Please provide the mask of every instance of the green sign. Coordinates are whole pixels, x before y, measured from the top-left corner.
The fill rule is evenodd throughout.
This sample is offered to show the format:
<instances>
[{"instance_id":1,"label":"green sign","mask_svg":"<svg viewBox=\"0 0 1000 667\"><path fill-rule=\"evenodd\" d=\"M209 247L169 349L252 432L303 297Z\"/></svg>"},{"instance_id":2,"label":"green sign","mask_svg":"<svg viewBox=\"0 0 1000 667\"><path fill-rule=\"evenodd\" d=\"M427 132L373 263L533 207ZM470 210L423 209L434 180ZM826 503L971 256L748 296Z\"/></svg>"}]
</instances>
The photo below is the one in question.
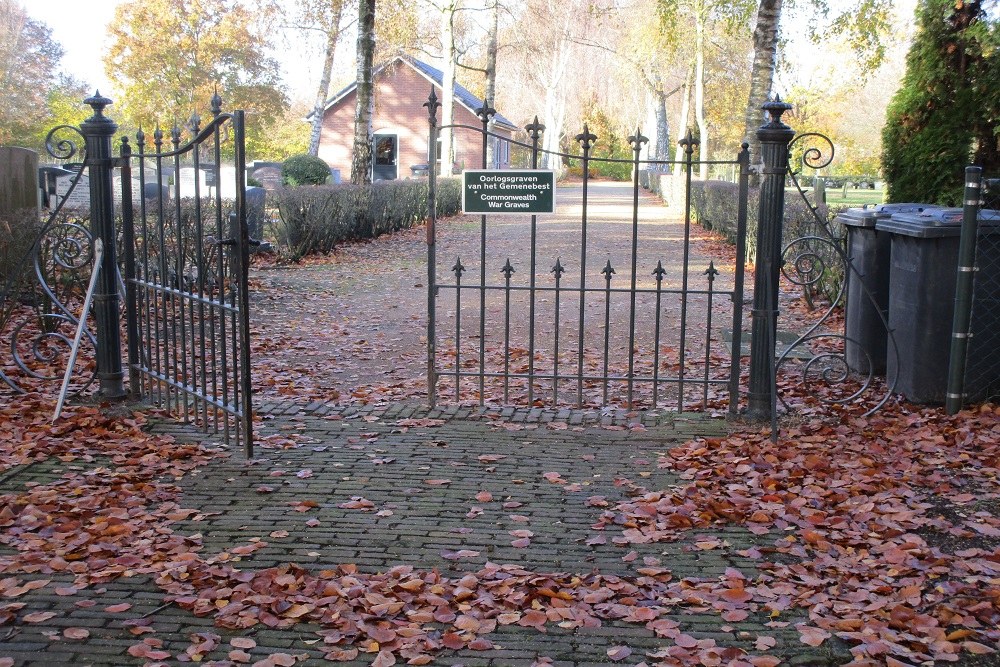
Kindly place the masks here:
<instances>
[{"instance_id":1,"label":"green sign","mask_svg":"<svg viewBox=\"0 0 1000 667\"><path fill-rule=\"evenodd\" d=\"M463 212L481 214L520 214L555 213L555 175L553 171L541 170L468 170L463 172Z\"/></svg>"}]
</instances>

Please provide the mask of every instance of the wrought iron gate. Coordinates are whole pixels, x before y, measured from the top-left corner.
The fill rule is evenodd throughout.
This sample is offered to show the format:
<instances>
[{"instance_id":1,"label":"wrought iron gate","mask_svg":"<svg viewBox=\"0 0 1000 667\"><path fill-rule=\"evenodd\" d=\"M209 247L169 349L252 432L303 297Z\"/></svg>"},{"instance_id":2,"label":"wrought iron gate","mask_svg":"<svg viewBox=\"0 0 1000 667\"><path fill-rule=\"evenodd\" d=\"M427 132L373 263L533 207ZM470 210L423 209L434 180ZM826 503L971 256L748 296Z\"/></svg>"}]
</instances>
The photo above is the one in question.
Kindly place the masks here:
<instances>
[{"instance_id":1,"label":"wrought iron gate","mask_svg":"<svg viewBox=\"0 0 1000 667\"><path fill-rule=\"evenodd\" d=\"M0 332L5 342L0 360L0 380L17 392L37 391L62 379L75 330L79 324L84 352L73 368L72 393L81 393L97 380L102 397L125 397L122 339L123 307L128 359L128 394L157 403L177 417L218 433L253 454L248 295L249 244L245 195L244 112L222 113L219 95L212 97L212 119L202 128L196 115L187 127L191 139L182 145L182 129L173 127L166 146L161 130L154 131L151 151L141 130L134 149L127 136L122 139L120 157L113 158L111 139L118 127L103 111L112 101L97 94L85 101L95 113L79 127L61 126L51 130L46 145L54 158L68 160L81 153L83 159L47 221L39 227L30 249L0 291ZM73 139L56 139L67 131L85 139L82 152ZM92 300L84 298L89 276L94 275ZM70 212L67 203L73 195L84 208ZM90 312L81 312L82 304L93 302ZM224 155L232 170L221 167ZM94 252L100 240L104 253Z\"/></svg>"},{"instance_id":2,"label":"wrought iron gate","mask_svg":"<svg viewBox=\"0 0 1000 667\"><path fill-rule=\"evenodd\" d=\"M449 256L442 267L437 264L436 203L437 176L430 170L430 219L427 230L428 256L428 386L432 405L441 391L451 393L457 402L472 397L479 401L580 406L618 404L633 407L673 406L679 411L698 405L738 410L748 183L748 155L746 147L734 160L710 163L737 173L736 256L718 265L715 258L692 255L691 183L697 142L690 135L682 142L686 158L680 163L639 159L646 140L639 131L629 138L633 159L598 158L591 152L599 139L586 128L576 138L579 154L550 153L551 158L574 160L583 167L579 188L561 188L558 197L569 195L580 213L541 220L536 215L507 218L480 216L478 247L463 256ZM673 168L681 184L681 215L669 215L661 204L640 205L649 196L641 192L640 175L646 170L659 173ZM437 125L438 100L433 89L428 101L430 164L434 165L439 130L448 129L481 138L484 170L487 141L496 136L488 128L495 111L486 104L476 112L483 125ZM591 180L590 167L599 162L631 165L632 186L620 192ZM536 121L527 127L531 143L510 142L528 153L532 169L546 153L538 147L544 127ZM674 243L659 242L669 223L679 226Z\"/></svg>"},{"instance_id":3,"label":"wrought iron gate","mask_svg":"<svg viewBox=\"0 0 1000 667\"><path fill-rule=\"evenodd\" d=\"M151 152L141 129L136 138L136 153L124 137L121 149L122 212L128 339L128 363L131 388L185 421L192 421L242 445L247 456L253 455L248 292L249 239L246 212L244 111L222 113L219 95L212 97L212 118L202 129L198 115L193 116L187 128L192 138L182 145L182 130L174 125L166 147L162 130L154 130ZM233 171L222 169L223 147L231 144ZM139 189L139 197L132 197L133 177Z\"/></svg>"}]
</instances>

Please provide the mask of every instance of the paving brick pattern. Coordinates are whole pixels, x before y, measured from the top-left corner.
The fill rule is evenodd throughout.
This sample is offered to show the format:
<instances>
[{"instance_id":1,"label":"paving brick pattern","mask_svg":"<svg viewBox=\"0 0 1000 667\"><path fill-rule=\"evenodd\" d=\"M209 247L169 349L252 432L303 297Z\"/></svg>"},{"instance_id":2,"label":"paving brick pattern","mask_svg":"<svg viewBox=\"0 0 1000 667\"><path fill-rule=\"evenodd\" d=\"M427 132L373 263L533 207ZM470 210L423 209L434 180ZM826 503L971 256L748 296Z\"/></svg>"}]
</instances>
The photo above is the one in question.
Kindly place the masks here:
<instances>
[{"instance_id":1,"label":"paving brick pattern","mask_svg":"<svg viewBox=\"0 0 1000 667\"><path fill-rule=\"evenodd\" d=\"M689 438L724 434L727 423L696 415L601 413L569 410L450 408L439 410L404 404L365 408L277 402L259 406L258 457L248 463L238 453L204 467L181 481L183 506L200 509L200 515L172 527L176 533L201 536L203 556L218 554L259 537L269 545L232 564L251 569L294 563L315 572L348 562L373 573L401 564L454 576L480 569L485 562L514 563L537 572L601 573L634 576L646 556L658 559L677 578L717 577L729 566L755 577L754 563L736 554L759 540L736 526L692 533L675 542L641 545L615 545L615 532L591 529L603 508L588 504L588 497L603 496L612 504L641 488L661 488L677 481L656 465L658 455ZM28 604L23 613L52 610L58 615L42 624L0 627L0 656L12 657L18 665L139 665L145 662L126 653L137 640L122 622L145 616L168 652L182 655L195 632L221 634L221 647L203 657L202 664L227 660L229 638L247 634L258 643L251 652L254 662L278 651L302 656L297 664L326 664L316 627L302 624L280 631L257 626L241 633L213 627L212 621L164 603L164 594L149 577L133 575L67 597L54 593L55 583L17 599ZM610 664L607 648L626 644L634 653L620 664L656 663L644 654L671 644L640 625L607 621L601 628L569 630L549 626L546 632L505 625L489 636L495 647L488 651L445 651L433 662L440 665L526 666L543 656L567 666ZM779 644L769 652L801 665L843 664L851 658L840 645L813 649L800 643L793 623L785 628L766 627L767 615L727 624L716 614L672 616L687 634L750 650L759 634L777 638ZM68 467L46 462L0 480L0 489L11 490L26 483L51 481ZM187 440L203 437L188 426L160 421L153 429ZM44 635L70 627L90 629L90 636L82 641ZM707 535L724 540L721 549L695 549L695 538ZM510 530L531 530L530 546L516 549ZM369 509L347 509L340 506L358 496L372 503ZM478 556L453 560L443 555L462 549L480 552ZM370 665L374 654L364 654L349 665ZM127 602L129 610L112 614L106 607ZM603 533L607 543L587 545L587 539ZM294 508L303 500L316 504L303 513ZM632 549L639 553L635 560L622 560ZM80 600L94 600L94 606L78 607Z\"/></svg>"}]
</instances>

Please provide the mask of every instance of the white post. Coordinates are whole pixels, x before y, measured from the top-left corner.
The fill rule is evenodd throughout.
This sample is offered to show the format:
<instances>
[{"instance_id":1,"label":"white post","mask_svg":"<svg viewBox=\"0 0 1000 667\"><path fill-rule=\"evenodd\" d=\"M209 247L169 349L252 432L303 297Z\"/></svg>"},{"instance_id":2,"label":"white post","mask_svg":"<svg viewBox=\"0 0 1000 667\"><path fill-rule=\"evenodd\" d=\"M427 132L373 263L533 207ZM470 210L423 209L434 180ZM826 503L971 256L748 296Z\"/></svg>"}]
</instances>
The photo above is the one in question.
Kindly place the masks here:
<instances>
[{"instance_id":1,"label":"white post","mask_svg":"<svg viewBox=\"0 0 1000 667\"><path fill-rule=\"evenodd\" d=\"M103 243L100 238L94 238L94 245L95 255L94 266L79 319L76 334L71 349L70 358L64 376L56 408L52 420L53 424L60 417L69 386L73 368L75 364L88 313L90 309L93 295L96 287L104 252Z\"/></svg>"}]
</instances>

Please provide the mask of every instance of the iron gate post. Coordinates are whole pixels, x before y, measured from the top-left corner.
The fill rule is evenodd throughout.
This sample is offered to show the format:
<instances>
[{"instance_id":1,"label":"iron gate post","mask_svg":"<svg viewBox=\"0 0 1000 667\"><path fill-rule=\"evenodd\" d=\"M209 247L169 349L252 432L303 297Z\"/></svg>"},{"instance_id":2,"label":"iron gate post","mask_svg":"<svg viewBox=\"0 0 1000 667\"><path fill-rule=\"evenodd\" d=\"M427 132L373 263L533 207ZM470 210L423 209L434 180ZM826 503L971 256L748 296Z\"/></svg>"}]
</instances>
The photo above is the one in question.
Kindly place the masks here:
<instances>
[{"instance_id":1,"label":"iron gate post","mask_svg":"<svg viewBox=\"0 0 1000 667\"><path fill-rule=\"evenodd\" d=\"M791 109L791 105L783 102L776 96L774 100L763 105L763 109L772 118L757 130L756 135L760 142L763 167L758 213L758 226L756 235L757 251L753 298L748 406L748 418L755 420L773 419L776 392L774 370L778 288L781 265L781 252L785 180L788 164L788 147L795 134L792 129L781 121L782 114Z\"/></svg>"},{"instance_id":2,"label":"iron gate post","mask_svg":"<svg viewBox=\"0 0 1000 667\"><path fill-rule=\"evenodd\" d=\"M113 102L97 93L83 101L94 110L93 115L82 123L80 128L85 140L90 192L91 232L103 242L105 248L94 300L97 347L97 373L100 394L107 398L125 397L121 351L121 344L115 220L114 215L112 138L118 128L116 123L104 115L104 108Z\"/></svg>"},{"instance_id":3,"label":"iron gate post","mask_svg":"<svg viewBox=\"0 0 1000 667\"><path fill-rule=\"evenodd\" d=\"M965 398L965 375L970 332L976 258L977 229L979 209L982 204L982 167L968 166L965 171L965 184L963 220L958 255L958 266L950 352L950 362L945 404L947 414L953 415L962 409Z\"/></svg>"},{"instance_id":4,"label":"iron gate post","mask_svg":"<svg viewBox=\"0 0 1000 667\"><path fill-rule=\"evenodd\" d=\"M437 402L436 337L436 247L435 243L437 211L436 196L436 155L438 132L436 114L440 104L432 84L428 100L422 105L428 108L429 135L428 142L428 217L426 231L426 242L428 250L427 261L427 374L428 402L431 408L435 407Z\"/></svg>"}]
</instances>

